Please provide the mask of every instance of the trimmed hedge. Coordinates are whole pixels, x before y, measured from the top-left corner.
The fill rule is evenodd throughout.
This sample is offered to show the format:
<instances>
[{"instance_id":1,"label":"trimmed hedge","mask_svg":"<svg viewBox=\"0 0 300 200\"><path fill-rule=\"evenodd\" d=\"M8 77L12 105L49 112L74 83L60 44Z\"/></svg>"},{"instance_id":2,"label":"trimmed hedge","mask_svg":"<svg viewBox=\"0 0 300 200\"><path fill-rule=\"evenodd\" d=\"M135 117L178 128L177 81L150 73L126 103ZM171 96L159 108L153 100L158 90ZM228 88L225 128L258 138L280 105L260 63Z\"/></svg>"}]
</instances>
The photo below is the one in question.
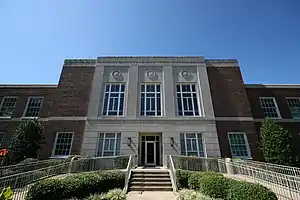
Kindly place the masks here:
<instances>
[{"instance_id":1,"label":"trimmed hedge","mask_svg":"<svg viewBox=\"0 0 300 200\"><path fill-rule=\"evenodd\" d=\"M48 179L40 181L31 186L26 196L26 200L55 200L75 198L83 198L96 193L103 193L107 192L111 189L118 188L123 188L125 181L125 173L121 171L117 170L112 170L110 171L106 171L88 172L72 175L62 179Z\"/></svg>"},{"instance_id":2,"label":"trimmed hedge","mask_svg":"<svg viewBox=\"0 0 300 200\"><path fill-rule=\"evenodd\" d=\"M233 200L277 200L277 198L275 194L269 189L261 185L247 182L245 181L234 181L236 180L232 181L228 190L228 199Z\"/></svg>"},{"instance_id":3,"label":"trimmed hedge","mask_svg":"<svg viewBox=\"0 0 300 200\"><path fill-rule=\"evenodd\" d=\"M178 189L182 189L186 188L200 191L202 193L212 198L217 198L235 200L267 200L265 199L272 200L277 200L276 195L272 191L265 187L259 184L256 184L243 181L239 181L224 177L222 174L215 172L202 172L196 171L178 170L176 173Z\"/></svg>"}]
</instances>

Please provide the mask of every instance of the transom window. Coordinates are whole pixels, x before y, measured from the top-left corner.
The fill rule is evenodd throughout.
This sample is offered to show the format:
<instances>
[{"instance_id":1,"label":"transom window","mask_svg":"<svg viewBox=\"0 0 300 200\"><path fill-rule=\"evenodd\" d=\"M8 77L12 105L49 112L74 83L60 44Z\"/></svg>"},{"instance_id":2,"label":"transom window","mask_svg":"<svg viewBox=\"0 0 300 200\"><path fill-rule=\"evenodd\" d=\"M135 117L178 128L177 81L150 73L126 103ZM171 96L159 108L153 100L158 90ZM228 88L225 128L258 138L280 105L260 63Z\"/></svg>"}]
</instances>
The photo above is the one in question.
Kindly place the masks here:
<instances>
[{"instance_id":1,"label":"transom window","mask_svg":"<svg viewBox=\"0 0 300 200\"><path fill-rule=\"evenodd\" d=\"M120 154L121 137L121 133L99 133L98 138L98 146L96 156L102 157L105 156L115 156Z\"/></svg>"},{"instance_id":2,"label":"transom window","mask_svg":"<svg viewBox=\"0 0 300 200\"><path fill-rule=\"evenodd\" d=\"M202 134L200 133L181 133L180 135L181 153L183 155L191 156L204 157L204 151L202 138Z\"/></svg>"},{"instance_id":3,"label":"transom window","mask_svg":"<svg viewBox=\"0 0 300 200\"><path fill-rule=\"evenodd\" d=\"M123 83L119 84L106 84L105 88L104 99L103 110L102 115L107 116L121 116L123 115L124 105L124 100L125 84Z\"/></svg>"},{"instance_id":4,"label":"transom window","mask_svg":"<svg viewBox=\"0 0 300 200\"><path fill-rule=\"evenodd\" d=\"M293 119L300 119L300 98L298 97L288 97L287 100L288 105L291 111Z\"/></svg>"},{"instance_id":5,"label":"transom window","mask_svg":"<svg viewBox=\"0 0 300 200\"><path fill-rule=\"evenodd\" d=\"M4 138L4 133L0 133L0 146L1 148Z\"/></svg>"},{"instance_id":6,"label":"transom window","mask_svg":"<svg viewBox=\"0 0 300 200\"><path fill-rule=\"evenodd\" d=\"M260 103L264 113L264 116L267 118L275 119L277 118L281 118L280 114L276 101L274 97L260 97Z\"/></svg>"},{"instance_id":7,"label":"transom window","mask_svg":"<svg viewBox=\"0 0 300 200\"><path fill-rule=\"evenodd\" d=\"M53 152L53 156L66 156L70 155L71 151L72 143L73 139L73 135L75 135L71 132L59 132L56 134L56 138Z\"/></svg>"},{"instance_id":8,"label":"transom window","mask_svg":"<svg viewBox=\"0 0 300 200\"><path fill-rule=\"evenodd\" d=\"M26 105L24 116L22 117L38 117L40 112L43 100L43 97L29 97L27 103L27 107Z\"/></svg>"},{"instance_id":9,"label":"transom window","mask_svg":"<svg viewBox=\"0 0 300 200\"><path fill-rule=\"evenodd\" d=\"M149 84L144 83L142 84L141 85L141 96L140 101L141 99L140 106L141 104L140 115L143 116L160 116L162 115L161 110L161 92L160 84Z\"/></svg>"},{"instance_id":10,"label":"transom window","mask_svg":"<svg viewBox=\"0 0 300 200\"><path fill-rule=\"evenodd\" d=\"M177 84L176 87L177 92L177 96L178 112L179 116L198 116L200 115L197 97L196 86L195 84Z\"/></svg>"},{"instance_id":11,"label":"transom window","mask_svg":"<svg viewBox=\"0 0 300 200\"><path fill-rule=\"evenodd\" d=\"M17 98L15 97L5 97L2 99L2 103L0 100L1 104L0 102L0 117L11 117L13 111L15 107Z\"/></svg>"},{"instance_id":12,"label":"transom window","mask_svg":"<svg viewBox=\"0 0 300 200\"><path fill-rule=\"evenodd\" d=\"M231 132L229 133L228 134L229 142L232 155L232 157L247 158L251 157L250 156L250 153L248 144L246 134L244 133L235 133Z\"/></svg>"}]
</instances>

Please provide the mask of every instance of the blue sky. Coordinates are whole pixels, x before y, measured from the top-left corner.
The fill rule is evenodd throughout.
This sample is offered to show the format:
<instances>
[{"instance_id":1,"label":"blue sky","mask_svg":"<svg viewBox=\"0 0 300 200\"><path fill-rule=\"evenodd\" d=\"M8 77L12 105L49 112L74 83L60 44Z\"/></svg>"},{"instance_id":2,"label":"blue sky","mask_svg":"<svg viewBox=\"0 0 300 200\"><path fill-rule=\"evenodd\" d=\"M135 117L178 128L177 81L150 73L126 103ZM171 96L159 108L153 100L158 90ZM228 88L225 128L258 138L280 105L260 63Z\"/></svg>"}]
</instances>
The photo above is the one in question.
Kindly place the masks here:
<instances>
[{"instance_id":1,"label":"blue sky","mask_svg":"<svg viewBox=\"0 0 300 200\"><path fill-rule=\"evenodd\" d=\"M98 56L137 55L194 55L204 56L208 58L235 58L239 60L245 83L267 83L300 84L300 1L296 0L174 0L61 0L45 0L41 1L31 0L1 0L0 5L0 22L1 26L0 37L0 62L1 76L0 83L57 83L59 78L64 58L94 58Z\"/></svg>"}]
</instances>

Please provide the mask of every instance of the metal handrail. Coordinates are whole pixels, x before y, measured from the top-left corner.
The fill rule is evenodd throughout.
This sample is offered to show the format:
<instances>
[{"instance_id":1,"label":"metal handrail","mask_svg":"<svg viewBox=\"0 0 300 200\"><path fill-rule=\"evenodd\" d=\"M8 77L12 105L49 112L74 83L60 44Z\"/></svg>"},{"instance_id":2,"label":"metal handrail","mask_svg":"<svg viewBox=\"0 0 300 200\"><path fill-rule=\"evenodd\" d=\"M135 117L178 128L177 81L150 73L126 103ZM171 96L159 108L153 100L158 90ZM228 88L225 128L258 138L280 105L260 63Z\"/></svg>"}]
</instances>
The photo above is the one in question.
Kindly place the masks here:
<instances>
[{"instance_id":1,"label":"metal handrail","mask_svg":"<svg viewBox=\"0 0 300 200\"><path fill-rule=\"evenodd\" d=\"M132 162L133 158L132 160L132 155L130 155L126 170L125 175L125 185L123 190L126 194L127 192L129 183L131 176Z\"/></svg>"},{"instance_id":2,"label":"metal handrail","mask_svg":"<svg viewBox=\"0 0 300 200\"><path fill-rule=\"evenodd\" d=\"M176 175L176 171L172 157L172 155L169 155L170 165L170 175L173 191L173 192L177 192L177 184Z\"/></svg>"}]
</instances>

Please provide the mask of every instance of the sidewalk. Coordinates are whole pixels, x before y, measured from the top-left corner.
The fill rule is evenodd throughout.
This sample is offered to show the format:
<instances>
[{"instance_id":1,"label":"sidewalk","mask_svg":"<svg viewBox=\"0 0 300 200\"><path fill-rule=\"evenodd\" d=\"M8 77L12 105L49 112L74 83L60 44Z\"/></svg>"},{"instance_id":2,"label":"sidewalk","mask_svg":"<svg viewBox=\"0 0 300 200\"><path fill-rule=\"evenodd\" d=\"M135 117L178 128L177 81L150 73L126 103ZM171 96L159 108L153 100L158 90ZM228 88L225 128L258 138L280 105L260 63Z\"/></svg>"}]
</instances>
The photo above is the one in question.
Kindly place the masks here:
<instances>
[{"instance_id":1,"label":"sidewalk","mask_svg":"<svg viewBox=\"0 0 300 200\"><path fill-rule=\"evenodd\" d=\"M127 194L127 200L176 200L176 195L172 192L153 191L148 191L142 192L136 191L132 191Z\"/></svg>"}]
</instances>

